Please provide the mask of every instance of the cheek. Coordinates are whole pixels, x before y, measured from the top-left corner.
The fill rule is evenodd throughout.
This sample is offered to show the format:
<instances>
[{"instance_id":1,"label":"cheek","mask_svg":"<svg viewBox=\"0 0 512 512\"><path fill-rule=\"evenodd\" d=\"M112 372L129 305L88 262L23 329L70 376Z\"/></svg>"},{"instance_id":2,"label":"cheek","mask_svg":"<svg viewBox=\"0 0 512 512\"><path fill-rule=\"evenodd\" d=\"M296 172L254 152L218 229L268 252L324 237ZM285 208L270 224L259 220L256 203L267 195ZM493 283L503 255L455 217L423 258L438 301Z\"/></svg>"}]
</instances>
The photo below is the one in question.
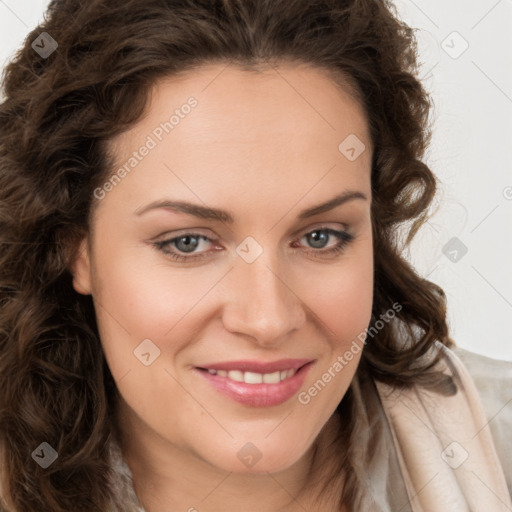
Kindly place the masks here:
<instances>
[{"instance_id":1,"label":"cheek","mask_svg":"<svg viewBox=\"0 0 512 512\"><path fill-rule=\"evenodd\" d=\"M147 369L161 366L165 355L172 357L187 345L188 339L183 330L188 329L189 338L193 327L188 320L200 301L214 285L218 278L209 274L193 269L171 269L163 263L148 255L148 249L122 247L113 240L104 239L102 249L96 256L93 274L93 294L99 332L104 352L113 377L116 381L131 371L131 378L142 372L142 377L147 378ZM151 367L145 367L137 357L138 346L147 347L140 354L150 352ZM147 343L148 338L154 345ZM190 272L195 272L193 279ZM140 257L143 252L146 256Z\"/></svg>"},{"instance_id":2,"label":"cheek","mask_svg":"<svg viewBox=\"0 0 512 512\"><path fill-rule=\"evenodd\" d=\"M100 254L96 259L93 287L100 306L97 311L105 327L130 336L134 341L148 337L162 338L196 306L218 280L218 276L204 268L171 268L162 257L155 257L149 252L153 250L139 247L118 249L106 245L106 249L101 254L109 254L108 258Z\"/></svg>"},{"instance_id":3,"label":"cheek","mask_svg":"<svg viewBox=\"0 0 512 512\"><path fill-rule=\"evenodd\" d=\"M310 272L307 280L303 279L300 292L306 304L313 311L327 333L332 334L329 338L333 347L343 348L359 335L369 324L371 317L373 298L373 257L371 244L366 244L340 260L340 264L335 268L328 266L324 268L316 267L314 273Z\"/></svg>"},{"instance_id":4,"label":"cheek","mask_svg":"<svg viewBox=\"0 0 512 512\"><path fill-rule=\"evenodd\" d=\"M314 313L325 335L325 343L321 344L319 360L305 385L298 396L298 402L309 415L310 420L316 427L311 432L318 432L334 411L344 396L356 372L364 347L365 331L371 319L373 296L373 256L371 244L365 244L365 249L353 253L342 261L336 271L331 268L324 271L319 270L304 291L309 300L308 305Z\"/></svg>"}]
</instances>

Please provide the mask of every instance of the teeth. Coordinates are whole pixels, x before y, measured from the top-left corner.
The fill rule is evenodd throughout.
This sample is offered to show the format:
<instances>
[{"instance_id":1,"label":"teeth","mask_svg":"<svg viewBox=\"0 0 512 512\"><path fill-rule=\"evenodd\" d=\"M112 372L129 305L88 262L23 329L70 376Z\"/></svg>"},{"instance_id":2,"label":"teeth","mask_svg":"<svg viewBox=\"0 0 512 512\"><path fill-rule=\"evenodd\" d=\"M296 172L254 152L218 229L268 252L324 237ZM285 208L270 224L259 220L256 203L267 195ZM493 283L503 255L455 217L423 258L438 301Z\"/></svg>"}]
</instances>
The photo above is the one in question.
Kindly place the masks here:
<instances>
[{"instance_id":1,"label":"teeth","mask_svg":"<svg viewBox=\"0 0 512 512\"><path fill-rule=\"evenodd\" d=\"M258 384L263 382L263 374L251 372L244 372L244 381L245 383L254 384ZM227 376L230 377L230 371Z\"/></svg>"},{"instance_id":2,"label":"teeth","mask_svg":"<svg viewBox=\"0 0 512 512\"><path fill-rule=\"evenodd\" d=\"M233 380L240 382L244 382L244 373L241 371L236 370L232 370L227 373L227 377Z\"/></svg>"},{"instance_id":3,"label":"teeth","mask_svg":"<svg viewBox=\"0 0 512 512\"><path fill-rule=\"evenodd\" d=\"M229 370L231 371L208 369L208 373L222 377L226 377L237 382L244 382L250 384L256 384L263 383L274 384L291 377L296 373L296 369L291 369L262 374L254 372L243 372L239 370Z\"/></svg>"},{"instance_id":4,"label":"teeth","mask_svg":"<svg viewBox=\"0 0 512 512\"><path fill-rule=\"evenodd\" d=\"M279 371L273 373L263 374L263 382L266 383L277 383L281 380Z\"/></svg>"}]
</instances>

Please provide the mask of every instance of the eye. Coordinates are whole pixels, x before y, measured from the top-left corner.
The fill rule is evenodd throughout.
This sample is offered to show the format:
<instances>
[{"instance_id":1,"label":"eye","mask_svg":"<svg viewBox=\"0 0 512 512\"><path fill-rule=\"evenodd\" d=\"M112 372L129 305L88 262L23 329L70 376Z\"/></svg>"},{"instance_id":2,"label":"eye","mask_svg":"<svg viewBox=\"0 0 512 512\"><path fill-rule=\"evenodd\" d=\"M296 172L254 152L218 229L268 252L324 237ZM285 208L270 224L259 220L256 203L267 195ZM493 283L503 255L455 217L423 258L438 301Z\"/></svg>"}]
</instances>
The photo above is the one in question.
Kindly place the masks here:
<instances>
[{"instance_id":1,"label":"eye","mask_svg":"<svg viewBox=\"0 0 512 512\"><path fill-rule=\"evenodd\" d=\"M198 233L188 232L174 238L152 242L155 247L175 261L187 262L204 258L210 256L211 251L206 250L205 245L213 244L215 241L208 237ZM304 250L309 254L319 257L324 257L333 256L343 251L349 243L355 239L355 236L345 231L322 227L309 232L298 239L299 241L305 239L311 248ZM335 243L326 249L325 248L333 237ZM297 242L293 242L291 247L297 247Z\"/></svg>"},{"instance_id":2,"label":"eye","mask_svg":"<svg viewBox=\"0 0 512 512\"><path fill-rule=\"evenodd\" d=\"M166 240L153 242L155 246L164 253L173 259L179 261L189 261L189 260L201 258L209 254L206 252L200 252L198 255L193 252L199 247L205 244L201 242L212 242L211 239L203 235L196 233L185 233L185 234ZM169 246L174 246L179 252L170 249ZM179 253L192 254L190 257Z\"/></svg>"},{"instance_id":3,"label":"eye","mask_svg":"<svg viewBox=\"0 0 512 512\"><path fill-rule=\"evenodd\" d=\"M345 249L347 245L355 239L355 236L346 231L332 229L322 227L309 232L302 236L299 240L305 239L306 241L313 249L309 249L306 251L314 256L331 256L340 253ZM327 245L329 241L333 237L338 240L331 247L324 249Z\"/></svg>"}]
</instances>

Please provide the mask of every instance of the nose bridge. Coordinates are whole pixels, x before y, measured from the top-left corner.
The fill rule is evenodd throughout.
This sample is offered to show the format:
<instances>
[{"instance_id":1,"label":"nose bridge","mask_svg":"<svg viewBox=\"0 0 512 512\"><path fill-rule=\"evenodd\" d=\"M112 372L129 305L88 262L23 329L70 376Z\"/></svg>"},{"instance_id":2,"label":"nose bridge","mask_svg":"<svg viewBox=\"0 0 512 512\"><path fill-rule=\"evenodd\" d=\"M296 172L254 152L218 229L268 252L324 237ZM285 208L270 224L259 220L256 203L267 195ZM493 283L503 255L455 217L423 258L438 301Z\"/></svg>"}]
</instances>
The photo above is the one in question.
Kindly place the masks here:
<instances>
[{"instance_id":1,"label":"nose bridge","mask_svg":"<svg viewBox=\"0 0 512 512\"><path fill-rule=\"evenodd\" d=\"M236 260L234 271L230 273L230 287L232 291L230 295L230 302L227 306L224 315L224 325L228 330L253 336L261 344L270 344L277 343L292 330L299 328L304 320L304 312L299 298L287 282L286 276L280 269L278 257L269 249L262 251L256 259L250 263L242 256Z\"/></svg>"}]
</instances>

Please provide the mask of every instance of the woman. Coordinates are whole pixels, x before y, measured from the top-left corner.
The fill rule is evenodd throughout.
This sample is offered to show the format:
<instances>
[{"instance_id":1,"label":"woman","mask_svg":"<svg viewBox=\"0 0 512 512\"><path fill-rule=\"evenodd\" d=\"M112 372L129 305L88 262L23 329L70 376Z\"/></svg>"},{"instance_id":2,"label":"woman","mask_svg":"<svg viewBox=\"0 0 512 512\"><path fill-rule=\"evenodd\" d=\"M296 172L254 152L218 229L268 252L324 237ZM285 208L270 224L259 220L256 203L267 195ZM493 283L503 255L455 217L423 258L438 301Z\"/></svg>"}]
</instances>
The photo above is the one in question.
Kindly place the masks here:
<instances>
[{"instance_id":1,"label":"woman","mask_svg":"<svg viewBox=\"0 0 512 512\"><path fill-rule=\"evenodd\" d=\"M429 98L416 76L416 52L412 30L398 20L389 4L375 0L307 2L303 0L199 1L53 0L46 21L29 35L21 52L6 69L1 117L1 381L2 495L4 511L266 510L498 511L511 509L504 429L511 425L504 384L511 365L495 363L496 385L489 391L466 371L488 379L492 362L455 348L447 328L445 296L438 286L420 277L402 256L401 227L406 226L408 243L424 220L436 187L434 175L421 160L428 143ZM484 411L481 397L503 407Z\"/></svg>"}]
</instances>

